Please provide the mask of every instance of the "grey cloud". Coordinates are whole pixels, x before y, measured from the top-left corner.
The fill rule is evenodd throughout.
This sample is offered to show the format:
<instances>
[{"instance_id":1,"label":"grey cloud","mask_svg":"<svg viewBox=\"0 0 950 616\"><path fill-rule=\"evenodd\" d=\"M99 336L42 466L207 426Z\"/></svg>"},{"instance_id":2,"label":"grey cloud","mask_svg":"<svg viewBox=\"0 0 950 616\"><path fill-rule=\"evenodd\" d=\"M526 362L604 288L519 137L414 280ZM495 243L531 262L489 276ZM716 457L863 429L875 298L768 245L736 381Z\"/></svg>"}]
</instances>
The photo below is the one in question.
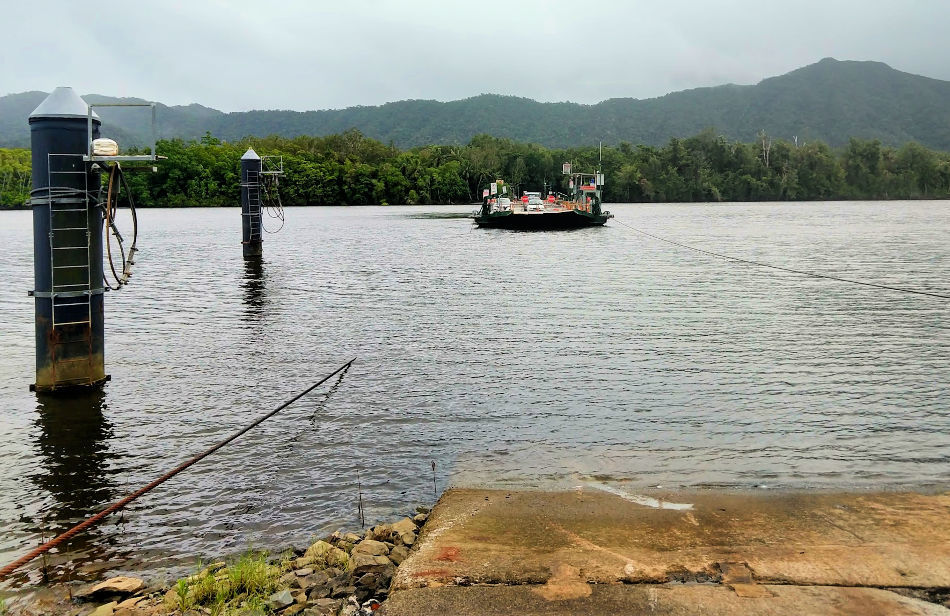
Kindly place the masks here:
<instances>
[{"instance_id":1,"label":"grey cloud","mask_svg":"<svg viewBox=\"0 0 950 616\"><path fill-rule=\"evenodd\" d=\"M8 24L0 94L70 85L83 92L142 97L173 104L199 103L224 110L279 108L304 110L375 104L410 98L457 99L485 92L520 95L540 100L592 103L611 97L653 97L675 90L726 83L752 83L831 56L841 59L880 60L901 70L950 80L950 68L943 61L950 48L942 29L950 20L950 4L935 0L888 2L841 0L772 2L740 0L713 2L666 0L568 2L564 0L444 2L386 0L238 2L208 1L145 3L102 2L92 5L65 0L21 3L6 10Z\"/></svg>"}]
</instances>

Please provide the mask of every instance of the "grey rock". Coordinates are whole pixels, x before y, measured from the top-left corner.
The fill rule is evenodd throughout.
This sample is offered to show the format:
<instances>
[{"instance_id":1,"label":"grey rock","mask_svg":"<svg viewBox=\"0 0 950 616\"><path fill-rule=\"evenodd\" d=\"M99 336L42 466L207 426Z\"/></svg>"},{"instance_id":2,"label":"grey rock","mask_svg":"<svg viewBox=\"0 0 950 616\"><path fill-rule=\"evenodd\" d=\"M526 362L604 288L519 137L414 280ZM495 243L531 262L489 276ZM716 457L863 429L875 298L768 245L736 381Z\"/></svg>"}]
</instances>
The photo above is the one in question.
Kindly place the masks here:
<instances>
[{"instance_id":1,"label":"grey rock","mask_svg":"<svg viewBox=\"0 0 950 616\"><path fill-rule=\"evenodd\" d=\"M321 598L313 602L306 613L309 616L336 616L344 603L340 600L325 598Z\"/></svg>"},{"instance_id":2,"label":"grey rock","mask_svg":"<svg viewBox=\"0 0 950 616\"><path fill-rule=\"evenodd\" d=\"M398 546L393 548L388 556L391 561L398 566L408 557L409 553L409 549L404 546Z\"/></svg>"},{"instance_id":3,"label":"grey rock","mask_svg":"<svg viewBox=\"0 0 950 616\"><path fill-rule=\"evenodd\" d=\"M290 572L285 574L279 578L279 584L282 586L287 586L292 588L301 587L301 580L292 572Z\"/></svg>"},{"instance_id":4,"label":"grey rock","mask_svg":"<svg viewBox=\"0 0 950 616\"><path fill-rule=\"evenodd\" d=\"M353 559L353 565L352 572L355 578L367 573L376 573L388 566L392 566L392 562L385 556L373 556L366 554L357 554Z\"/></svg>"},{"instance_id":5,"label":"grey rock","mask_svg":"<svg viewBox=\"0 0 950 616\"><path fill-rule=\"evenodd\" d=\"M390 564L377 573L379 580L379 587L387 589L390 585L392 579L396 572L396 567Z\"/></svg>"},{"instance_id":6,"label":"grey rock","mask_svg":"<svg viewBox=\"0 0 950 616\"><path fill-rule=\"evenodd\" d=\"M340 574L329 579L329 584L332 586L341 586L350 585L353 579L353 575L348 572L341 572Z\"/></svg>"},{"instance_id":7,"label":"grey rock","mask_svg":"<svg viewBox=\"0 0 950 616\"><path fill-rule=\"evenodd\" d=\"M306 568L302 569L294 570L294 574L299 577L306 577L312 574L315 571L311 568Z\"/></svg>"},{"instance_id":8,"label":"grey rock","mask_svg":"<svg viewBox=\"0 0 950 616\"><path fill-rule=\"evenodd\" d=\"M294 603L295 600L289 589L284 589L269 596L266 602L267 606L272 610L278 610L286 607Z\"/></svg>"},{"instance_id":9,"label":"grey rock","mask_svg":"<svg viewBox=\"0 0 950 616\"><path fill-rule=\"evenodd\" d=\"M330 597L332 589L331 585L327 583L323 583L308 589L308 599L312 601Z\"/></svg>"},{"instance_id":10,"label":"grey rock","mask_svg":"<svg viewBox=\"0 0 950 616\"><path fill-rule=\"evenodd\" d=\"M356 584L358 587L371 588L375 589L379 583L379 579L377 575L373 573L367 573L362 576L358 579Z\"/></svg>"},{"instance_id":11,"label":"grey rock","mask_svg":"<svg viewBox=\"0 0 950 616\"><path fill-rule=\"evenodd\" d=\"M332 589L330 596L332 598L343 598L352 595L357 591L356 587L352 586L339 586Z\"/></svg>"},{"instance_id":12,"label":"grey rock","mask_svg":"<svg viewBox=\"0 0 950 616\"><path fill-rule=\"evenodd\" d=\"M375 594L375 590L372 588L357 588L354 596L357 602L361 604L371 598Z\"/></svg>"},{"instance_id":13,"label":"grey rock","mask_svg":"<svg viewBox=\"0 0 950 616\"><path fill-rule=\"evenodd\" d=\"M325 584L329 581L329 577L325 571L319 571L303 578L297 578L294 576L296 581L300 587L308 591L312 588L319 585Z\"/></svg>"}]
</instances>

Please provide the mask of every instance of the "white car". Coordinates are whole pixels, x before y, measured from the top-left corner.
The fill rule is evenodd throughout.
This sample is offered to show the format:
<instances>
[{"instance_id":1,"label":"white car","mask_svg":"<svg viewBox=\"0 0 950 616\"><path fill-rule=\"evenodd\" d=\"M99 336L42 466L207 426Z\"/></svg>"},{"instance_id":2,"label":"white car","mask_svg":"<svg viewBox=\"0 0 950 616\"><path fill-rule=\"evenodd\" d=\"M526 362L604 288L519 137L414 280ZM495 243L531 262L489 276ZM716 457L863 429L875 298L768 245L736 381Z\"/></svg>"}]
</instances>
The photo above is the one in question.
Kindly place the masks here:
<instances>
[{"instance_id":1,"label":"white car","mask_svg":"<svg viewBox=\"0 0 950 616\"><path fill-rule=\"evenodd\" d=\"M497 199L492 211L511 211L511 202L509 198L501 197Z\"/></svg>"},{"instance_id":2,"label":"white car","mask_svg":"<svg viewBox=\"0 0 950 616\"><path fill-rule=\"evenodd\" d=\"M544 203L542 199L538 196L530 196L525 208L526 211L544 211Z\"/></svg>"}]
</instances>

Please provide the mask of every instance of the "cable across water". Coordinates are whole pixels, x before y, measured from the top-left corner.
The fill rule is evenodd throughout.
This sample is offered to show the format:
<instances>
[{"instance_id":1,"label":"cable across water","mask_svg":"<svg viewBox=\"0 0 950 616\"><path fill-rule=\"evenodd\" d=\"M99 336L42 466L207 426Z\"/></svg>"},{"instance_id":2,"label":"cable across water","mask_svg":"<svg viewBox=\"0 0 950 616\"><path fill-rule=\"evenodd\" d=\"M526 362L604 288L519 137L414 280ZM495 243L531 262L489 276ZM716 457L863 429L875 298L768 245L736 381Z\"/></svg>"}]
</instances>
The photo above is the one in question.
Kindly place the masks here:
<instances>
[{"instance_id":1,"label":"cable across water","mask_svg":"<svg viewBox=\"0 0 950 616\"><path fill-rule=\"evenodd\" d=\"M102 520L109 515L123 508L129 503L230 443L292 404L337 374L346 371L357 358L353 358L303 391L247 426L199 454L186 461L158 478L77 525L31 551L0 570L0 581L5 579L18 569L49 550Z\"/></svg>"},{"instance_id":2,"label":"cable across water","mask_svg":"<svg viewBox=\"0 0 950 616\"><path fill-rule=\"evenodd\" d=\"M851 279L844 278L828 274L824 274L790 268L738 257L700 248L653 234L625 223L618 219L614 218L615 222L631 230L653 239L703 254L740 263L817 278L882 289L943 299L950 299L950 295L943 294Z\"/></svg>"}]
</instances>

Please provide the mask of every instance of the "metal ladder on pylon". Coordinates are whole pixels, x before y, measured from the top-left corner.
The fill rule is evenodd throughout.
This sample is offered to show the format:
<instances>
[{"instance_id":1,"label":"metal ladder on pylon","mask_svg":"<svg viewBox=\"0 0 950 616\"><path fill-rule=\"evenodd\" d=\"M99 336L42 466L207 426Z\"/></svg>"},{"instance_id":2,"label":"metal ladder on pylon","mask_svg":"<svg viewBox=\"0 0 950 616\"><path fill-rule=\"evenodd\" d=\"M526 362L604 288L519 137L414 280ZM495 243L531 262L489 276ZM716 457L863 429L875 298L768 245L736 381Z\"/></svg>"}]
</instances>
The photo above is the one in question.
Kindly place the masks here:
<instances>
[{"instance_id":1,"label":"metal ladder on pylon","mask_svg":"<svg viewBox=\"0 0 950 616\"><path fill-rule=\"evenodd\" d=\"M262 237L262 221L261 217L262 213L260 172L253 170L248 170L245 185L247 189L248 199L248 211L243 214L249 218L249 241L261 241Z\"/></svg>"},{"instance_id":2,"label":"metal ladder on pylon","mask_svg":"<svg viewBox=\"0 0 950 616\"><path fill-rule=\"evenodd\" d=\"M51 278L50 293L53 337L50 341L51 350L60 365L69 362L90 363L92 342L92 302L93 286L90 247L90 216L94 215L88 182L89 177L81 154L48 154L48 204L50 215L49 241L51 266ZM71 182L55 182L54 179L82 174L84 189L80 196L75 189L64 189L60 187ZM64 357L66 345L84 345L88 351L74 357Z\"/></svg>"}]
</instances>

